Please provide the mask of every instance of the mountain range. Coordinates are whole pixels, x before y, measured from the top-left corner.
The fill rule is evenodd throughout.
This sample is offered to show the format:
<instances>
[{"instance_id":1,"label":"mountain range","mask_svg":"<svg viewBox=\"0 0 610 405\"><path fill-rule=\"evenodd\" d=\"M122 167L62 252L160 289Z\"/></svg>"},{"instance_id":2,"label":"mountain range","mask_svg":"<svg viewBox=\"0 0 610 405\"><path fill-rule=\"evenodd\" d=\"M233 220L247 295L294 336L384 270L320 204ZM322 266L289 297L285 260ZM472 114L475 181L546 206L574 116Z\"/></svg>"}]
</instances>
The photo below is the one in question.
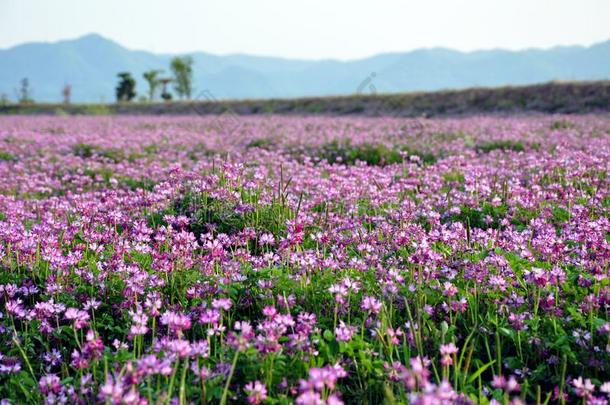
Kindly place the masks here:
<instances>
[{"instance_id":1,"label":"mountain range","mask_svg":"<svg viewBox=\"0 0 610 405\"><path fill-rule=\"evenodd\" d=\"M555 80L568 81L610 79L610 40L587 47L579 46L564 46L547 49L530 49L518 51L498 50L485 50L466 53L444 48L423 49L401 53L387 53L352 61L324 60L303 60L243 55L217 55L201 52L190 53L194 60L194 97L211 99L285 98L363 93L389 93L531 84ZM128 49L115 42L96 34L90 34L79 38L51 43L28 43L0 50L0 93L14 100L21 78L28 77L35 101L58 102L62 100L61 91L65 84L72 85L72 100L78 102L113 102L118 71L130 71L137 81L136 89L139 95L146 94L146 84L141 76L143 72L153 69L164 69L167 76L172 54L160 54Z\"/></svg>"}]
</instances>

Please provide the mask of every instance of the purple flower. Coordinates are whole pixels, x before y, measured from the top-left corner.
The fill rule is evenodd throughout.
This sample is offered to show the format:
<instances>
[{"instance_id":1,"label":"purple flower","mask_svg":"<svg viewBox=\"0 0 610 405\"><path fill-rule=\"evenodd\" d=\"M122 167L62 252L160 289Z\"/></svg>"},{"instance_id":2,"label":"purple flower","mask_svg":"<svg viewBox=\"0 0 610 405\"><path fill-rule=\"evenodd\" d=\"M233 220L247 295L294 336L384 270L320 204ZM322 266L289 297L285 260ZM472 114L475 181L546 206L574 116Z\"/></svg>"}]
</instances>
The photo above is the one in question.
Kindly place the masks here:
<instances>
[{"instance_id":1,"label":"purple flower","mask_svg":"<svg viewBox=\"0 0 610 405\"><path fill-rule=\"evenodd\" d=\"M265 401L267 397L267 390L264 384L257 380L249 383L244 386L244 390L247 395L247 399L250 404L259 404Z\"/></svg>"},{"instance_id":2,"label":"purple flower","mask_svg":"<svg viewBox=\"0 0 610 405\"><path fill-rule=\"evenodd\" d=\"M589 378L584 380L584 382L582 377L578 377L577 379L573 379L571 382L577 396L587 398L591 396L595 389L595 387Z\"/></svg>"},{"instance_id":3,"label":"purple flower","mask_svg":"<svg viewBox=\"0 0 610 405\"><path fill-rule=\"evenodd\" d=\"M343 321L340 321L340 325L336 328L335 329L336 340L340 342L347 342L351 340L353 336L357 329L356 327L346 325Z\"/></svg>"}]
</instances>

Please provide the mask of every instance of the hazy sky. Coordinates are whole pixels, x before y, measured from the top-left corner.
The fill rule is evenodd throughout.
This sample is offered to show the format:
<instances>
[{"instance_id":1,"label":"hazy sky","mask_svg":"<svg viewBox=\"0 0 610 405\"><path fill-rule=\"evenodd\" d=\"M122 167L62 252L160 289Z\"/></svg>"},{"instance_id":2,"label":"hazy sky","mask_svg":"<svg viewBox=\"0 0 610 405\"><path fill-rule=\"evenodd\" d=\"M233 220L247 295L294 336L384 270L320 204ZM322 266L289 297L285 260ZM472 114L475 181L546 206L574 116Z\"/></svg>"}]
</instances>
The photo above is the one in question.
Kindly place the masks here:
<instances>
[{"instance_id":1,"label":"hazy sky","mask_svg":"<svg viewBox=\"0 0 610 405\"><path fill-rule=\"evenodd\" d=\"M501 47L511 49L579 44L585 45L610 39L610 0L338 0L48 0L0 0L0 49L30 41L54 41L96 32L133 49L178 53L198 50L221 54L236 53L290 57L351 59L389 51L404 51L424 47L441 46L464 50Z\"/></svg>"}]
</instances>

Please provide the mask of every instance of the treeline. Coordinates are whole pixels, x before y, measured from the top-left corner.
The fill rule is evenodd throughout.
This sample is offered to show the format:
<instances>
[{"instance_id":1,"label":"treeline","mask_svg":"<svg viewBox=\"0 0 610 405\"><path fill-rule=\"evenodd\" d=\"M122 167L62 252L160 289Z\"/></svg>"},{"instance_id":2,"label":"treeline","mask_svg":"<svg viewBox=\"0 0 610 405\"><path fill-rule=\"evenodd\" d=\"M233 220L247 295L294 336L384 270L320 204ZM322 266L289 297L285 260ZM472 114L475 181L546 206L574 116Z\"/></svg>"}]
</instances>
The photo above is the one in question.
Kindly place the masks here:
<instances>
[{"instance_id":1,"label":"treeline","mask_svg":"<svg viewBox=\"0 0 610 405\"><path fill-rule=\"evenodd\" d=\"M175 94L179 99L190 100L193 92L193 59L189 56L179 56L172 59L169 67L170 75L164 76L165 71L161 69L154 69L144 72L142 76L148 88L140 94L139 101L154 101L159 98L165 101L171 101L174 96L170 91L170 83ZM115 92L117 102L129 102L137 98L137 82L131 72L124 71L117 74L118 82ZM35 103L32 87L28 77L21 79L15 91L15 98L20 106L31 106ZM71 105L72 85L64 84L61 88L61 98L63 105ZM8 107L11 103L7 94L2 93L0 97L0 107Z\"/></svg>"},{"instance_id":2,"label":"treeline","mask_svg":"<svg viewBox=\"0 0 610 405\"><path fill-rule=\"evenodd\" d=\"M165 101L170 101L174 97L168 90L168 85L171 83L176 94L180 99L191 99L193 87L193 59L189 56L182 57L174 57L170 63L170 68L171 76L163 76L164 71L159 69L150 70L143 73L143 78L147 85L147 90L140 99L142 101L152 101L156 100L157 94L161 89L160 98ZM136 87L136 81L130 72L118 72L119 82L115 89L116 98L117 102L127 102L131 101L137 96Z\"/></svg>"}]
</instances>

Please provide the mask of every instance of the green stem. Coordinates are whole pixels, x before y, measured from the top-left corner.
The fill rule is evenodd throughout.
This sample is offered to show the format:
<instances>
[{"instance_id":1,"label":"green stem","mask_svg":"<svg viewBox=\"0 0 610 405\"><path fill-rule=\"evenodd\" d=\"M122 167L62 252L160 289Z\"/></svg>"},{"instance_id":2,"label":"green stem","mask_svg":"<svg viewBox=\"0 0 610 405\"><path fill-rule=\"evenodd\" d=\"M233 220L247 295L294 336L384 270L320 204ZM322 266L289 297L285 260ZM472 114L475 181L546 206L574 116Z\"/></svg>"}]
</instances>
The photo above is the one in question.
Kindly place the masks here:
<instances>
[{"instance_id":1,"label":"green stem","mask_svg":"<svg viewBox=\"0 0 610 405\"><path fill-rule=\"evenodd\" d=\"M233 359L229 375L228 376L223 392L220 403L220 405L226 405L227 399L230 383L234 373L239 354L239 351L236 351Z\"/></svg>"},{"instance_id":2,"label":"green stem","mask_svg":"<svg viewBox=\"0 0 610 405\"><path fill-rule=\"evenodd\" d=\"M186 404L186 376L188 368L188 362L189 364L188 356L185 360L182 372L180 385L179 394L179 404L182 405Z\"/></svg>"}]
</instances>

